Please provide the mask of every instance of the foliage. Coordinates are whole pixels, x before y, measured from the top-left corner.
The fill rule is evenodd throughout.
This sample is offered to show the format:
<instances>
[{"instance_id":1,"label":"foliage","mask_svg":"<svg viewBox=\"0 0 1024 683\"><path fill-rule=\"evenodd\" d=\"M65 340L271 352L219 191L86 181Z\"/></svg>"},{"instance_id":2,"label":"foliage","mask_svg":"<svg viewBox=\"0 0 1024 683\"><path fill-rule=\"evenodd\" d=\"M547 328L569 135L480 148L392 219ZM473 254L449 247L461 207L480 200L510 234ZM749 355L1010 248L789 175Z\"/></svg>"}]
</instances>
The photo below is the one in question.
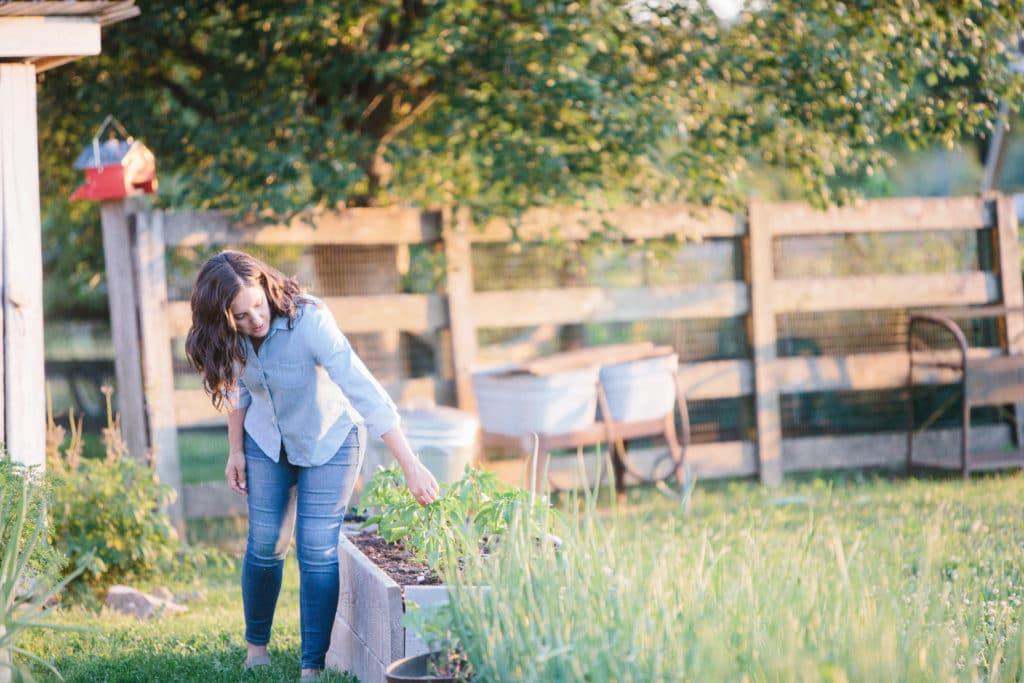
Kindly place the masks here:
<instances>
[{"instance_id":1,"label":"foliage","mask_svg":"<svg viewBox=\"0 0 1024 683\"><path fill-rule=\"evenodd\" d=\"M424 508L413 498L397 465L387 468L378 470L368 484L361 499L362 503L379 511L367 518L364 527L375 523L382 538L389 543L400 543L419 559L436 568L449 558L462 556L480 543L491 544L506 531L517 509L528 504L527 491L502 485L493 473L467 466L464 476L450 485L442 483L439 498Z\"/></svg>"},{"instance_id":2,"label":"foliage","mask_svg":"<svg viewBox=\"0 0 1024 683\"><path fill-rule=\"evenodd\" d=\"M785 680L1016 681L1024 674L1021 622L1024 611L1024 534L1018 521L1020 474L962 482L929 480L859 482L836 486L820 481L787 484L779 491L736 484L698 489L688 514L667 503L620 509L617 515L598 514L591 508L569 525L559 554L527 552L533 545L528 536L509 534L501 551L484 562L470 561L451 583L451 627L482 680ZM487 593L471 587L489 585Z\"/></svg>"},{"instance_id":3,"label":"foliage","mask_svg":"<svg viewBox=\"0 0 1024 683\"><path fill-rule=\"evenodd\" d=\"M200 568L223 560L219 553L209 549L183 548L170 518L159 509L170 503L175 493L171 487L159 481L151 465L143 464L130 457L121 435L119 420L112 412L109 387L103 387L107 400L108 425L103 431L105 456L101 458L82 457L81 424L71 419L71 439L64 448L64 430L49 417L47 462L49 468L59 480L54 488L48 533L52 544L63 549L72 562L87 567L82 577L88 589L96 589L180 567Z\"/></svg>"},{"instance_id":4,"label":"foliage","mask_svg":"<svg viewBox=\"0 0 1024 683\"><path fill-rule=\"evenodd\" d=\"M19 644L29 631L40 629L63 630L81 630L73 625L52 623L48 619L54 608L51 602L81 570L76 570L61 582L54 582L53 576L63 565L63 557L45 544L46 529L45 508L46 490L38 474L5 459L0 462L0 568L0 673L18 672L25 681L34 681L31 672L9 657L12 653L44 666L59 677L57 670L45 660Z\"/></svg>"},{"instance_id":5,"label":"foliage","mask_svg":"<svg viewBox=\"0 0 1024 683\"><path fill-rule=\"evenodd\" d=\"M1015 58L1008 46L1021 29L1023 1L843 3L797 0L752 3L732 22L722 22L704 2L527 1L484 3L473 0L338 3L310 0L301 3L227 2L188 4L159 0L145 4L141 17L105 29L103 54L43 74L39 98L41 164L47 265L60 275L48 301L52 310L67 304L66 292L102 292L96 207L65 202L78 178L70 165L106 113L114 113L155 150L162 178L161 201L170 206L229 208L262 219L342 205L465 205L477 212L513 215L530 206L641 204L686 201L736 208L750 189L746 178L779 168L796 174L802 194L819 204L848 199L851 186L882 172L893 161L888 146L894 140L916 147L987 135L1002 97L1016 107L1023 88L1007 67Z\"/></svg>"},{"instance_id":6,"label":"foliage","mask_svg":"<svg viewBox=\"0 0 1024 683\"><path fill-rule=\"evenodd\" d=\"M11 535L13 527L12 520L5 517L0 528L0 548L5 548L12 544L18 546L18 552L25 552L25 545L40 532L45 533L45 526L39 527L40 521L45 522L45 509L48 500L52 498L51 485L44 476L0 454L0 491L5 499L17 501L22 494L27 495L27 511L23 524L24 528L20 537ZM56 549L44 543L35 543L30 552L25 556L27 563L26 572L33 577L45 577L49 580L59 577L67 562L66 558ZM5 510L10 513L16 508L10 507Z\"/></svg>"}]
</instances>

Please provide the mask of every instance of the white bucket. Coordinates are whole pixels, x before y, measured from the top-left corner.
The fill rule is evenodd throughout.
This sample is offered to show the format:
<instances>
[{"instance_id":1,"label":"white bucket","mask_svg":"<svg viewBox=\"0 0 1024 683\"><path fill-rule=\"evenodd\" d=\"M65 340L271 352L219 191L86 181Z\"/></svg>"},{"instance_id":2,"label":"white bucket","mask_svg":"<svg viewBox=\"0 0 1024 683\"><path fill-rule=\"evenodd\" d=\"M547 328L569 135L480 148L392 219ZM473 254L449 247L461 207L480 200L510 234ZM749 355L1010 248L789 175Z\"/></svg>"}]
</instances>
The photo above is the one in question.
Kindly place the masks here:
<instances>
[{"instance_id":1,"label":"white bucket","mask_svg":"<svg viewBox=\"0 0 1024 683\"><path fill-rule=\"evenodd\" d=\"M600 371L601 384L605 392L612 420L628 422L658 419L672 411L676 399L675 374L678 368L678 354L674 354L603 366Z\"/></svg>"},{"instance_id":2,"label":"white bucket","mask_svg":"<svg viewBox=\"0 0 1024 683\"><path fill-rule=\"evenodd\" d=\"M509 373L502 370L481 371L473 374L473 382L482 429L491 433L519 436L535 432L542 434L564 434L585 429L593 425L596 419L598 367L585 367L540 376L522 373Z\"/></svg>"},{"instance_id":3,"label":"white bucket","mask_svg":"<svg viewBox=\"0 0 1024 683\"><path fill-rule=\"evenodd\" d=\"M475 415L446 406L403 407L398 408L402 429L412 449L431 473L440 481L451 483L462 477L466 467L476 457L479 422ZM369 481L379 466L386 467L395 462L389 451L380 439L371 439L362 470L364 481Z\"/></svg>"}]
</instances>

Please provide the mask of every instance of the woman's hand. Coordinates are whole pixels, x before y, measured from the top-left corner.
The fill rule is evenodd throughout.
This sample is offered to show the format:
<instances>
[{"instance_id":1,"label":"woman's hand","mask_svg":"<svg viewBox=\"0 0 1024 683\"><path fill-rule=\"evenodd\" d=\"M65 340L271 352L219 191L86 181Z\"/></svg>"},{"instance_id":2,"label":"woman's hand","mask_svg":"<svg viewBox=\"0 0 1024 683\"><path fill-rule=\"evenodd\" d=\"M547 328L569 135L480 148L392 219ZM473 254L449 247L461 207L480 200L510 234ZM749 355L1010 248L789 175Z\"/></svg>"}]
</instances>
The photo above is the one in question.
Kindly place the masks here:
<instances>
[{"instance_id":1,"label":"woman's hand","mask_svg":"<svg viewBox=\"0 0 1024 683\"><path fill-rule=\"evenodd\" d=\"M380 436L389 449L402 470L408 487L415 500L422 506L426 506L437 499L439 491L438 483L430 472L413 452L401 430L395 427Z\"/></svg>"},{"instance_id":2,"label":"woman's hand","mask_svg":"<svg viewBox=\"0 0 1024 683\"><path fill-rule=\"evenodd\" d=\"M232 450L229 455L225 472L228 484L232 491L240 495L247 495L247 485L245 465L245 456L243 451L236 451Z\"/></svg>"},{"instance_id":3,"label":"woman's hand","mask_svg":"<svg viewBox=\"0 0 1024 683\"><path fill-rule=\"evenodd\" d=\"M439 486L435 478L417 457L412 457L408 462L400 464L408 487L415 500L422 506L426 506L436 500L439 492Z\"/></svg>"}]
</instances>

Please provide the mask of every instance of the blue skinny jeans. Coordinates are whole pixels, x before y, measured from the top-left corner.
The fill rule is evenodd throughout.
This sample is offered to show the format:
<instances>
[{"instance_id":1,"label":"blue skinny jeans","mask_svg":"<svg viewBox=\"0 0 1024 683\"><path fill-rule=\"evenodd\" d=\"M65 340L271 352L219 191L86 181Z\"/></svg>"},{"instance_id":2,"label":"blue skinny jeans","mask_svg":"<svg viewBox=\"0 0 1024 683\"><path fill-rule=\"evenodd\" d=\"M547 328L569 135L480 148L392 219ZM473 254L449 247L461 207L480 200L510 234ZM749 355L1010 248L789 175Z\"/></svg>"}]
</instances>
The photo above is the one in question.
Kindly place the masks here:
<instances>
[{"instance_id":1,"label":"blue skinny jeans","mask_svg":"<svg viewBox=\"0 0 1024 683\"><path fill-rule=\"evenodd\" d=\"M247 643L264 646L269 643L276 604L281 588L283 564L294 528L300 575L301 666L305 669L323 669L336 611L339 589L337 550L341 523L361 465L358 430L354 427L338 452L325 464L313 467L298 467L290 464L283 449L279 462L272 461L246 433L244 441L248 495L248 537L241 579Z\"/></svg>"}]
</instances>

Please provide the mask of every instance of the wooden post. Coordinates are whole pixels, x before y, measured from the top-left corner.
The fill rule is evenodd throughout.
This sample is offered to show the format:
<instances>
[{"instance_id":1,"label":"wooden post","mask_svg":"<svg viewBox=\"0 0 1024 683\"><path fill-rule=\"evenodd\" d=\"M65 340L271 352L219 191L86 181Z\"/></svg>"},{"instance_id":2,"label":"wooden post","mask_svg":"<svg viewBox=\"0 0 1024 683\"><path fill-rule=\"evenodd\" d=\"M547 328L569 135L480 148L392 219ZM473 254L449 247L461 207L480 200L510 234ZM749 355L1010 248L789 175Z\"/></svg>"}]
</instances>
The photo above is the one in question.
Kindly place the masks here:
<instances>
[{"instance_id":1,"label":"wooden post","mask_svg":"<svg viewBox=\"0 0 1024 683\"><path fill-rule=\"evenodd\" d=\"M165 245L163 234L163 211L148 211L144 204L141 210L134 212L137 258L139 312L141 320L141 334L145 403L150 448L154 454L156 474L162 482L174 488L177 494L174 501L163 511L168 514L184 539L183 491L174 405L174 375L167 316L168 299L166 282Z\"/></svg>"},{"instance_id":2,"label":"wooden post","mask_svg":"<svg viewBox=\"0 0 1024 683\"><path fill-rule=\"evenodd\" d=\"M757 429L757 446L760 479L764 484L779 485L782 480L781 446L782 436L777 370L777 335L773 295L774 274L771 224L769 220L771 208L768 204L754 200L749 203L748 215L749 225L747 244L748 248L748 273L751 301L751 331L755 380L755 406Z\"/></svg>"},{"instance_id":3,"label":"wooden post","mask_svg":"<svg viewBox=\"0 0 1024 683\"><path fill-rule=\"evenodd\" d=\"M470 232L473 226L468 209L445 209L442 230L446 260L446 290L449 314L454 392L457 406L461 409L472 412L477 411L472 385L472 370L477 351L476 329L472 314L473 279Z\"/></svg>"},{"instance_id":4,"label":"wooden post","mask_svg":"<svg viewBox=\"0 0 1024 683\"><path fill-rule=\"evenodd\" d=\"M0 232L2 236L2 342L0 380L3 384L0 425L4 447L13 460L27 464L45 466L45 436L46 425L43 331L42 260L39 196L36 103L36 71L34 65L21 63L1 63L0 68Z\"/></svg>"},{"instance_id":5,"label":"wooden post","mask_svg":"<svg viewBox=\"0 0 1024 683\"><path fill-rule=\"evenodd\" d=\"M1021 276L1018 237L1018 222L1013 197L1005 195L996 195L996 244L998 259L996 264L999 274L1002 296L1002 303L1009 308L1017 309L1006 314L1003 324L1007 353L1013 355L1024 355L1024 312L1020 312L1024 304L1024 284ZM1015 435L1017 446L1024 445L1024 403L1017 403L1015 407Z\"/></svg>"},{"instance_id":6,"label":"wooden post","mask_svg":"<svg viewBox=\"0 0 1024 683\"><path fill-rule=\"evenodd\" d=\"M140 326L136 294L136 276L133 265L132 234L124 201L104 201L101 206L102 233L112 333L114 343L117 407L120 417L123 436L131 457L144 462L148 459L148 441L140 346Z\"/></svg>"}]
</instances>

